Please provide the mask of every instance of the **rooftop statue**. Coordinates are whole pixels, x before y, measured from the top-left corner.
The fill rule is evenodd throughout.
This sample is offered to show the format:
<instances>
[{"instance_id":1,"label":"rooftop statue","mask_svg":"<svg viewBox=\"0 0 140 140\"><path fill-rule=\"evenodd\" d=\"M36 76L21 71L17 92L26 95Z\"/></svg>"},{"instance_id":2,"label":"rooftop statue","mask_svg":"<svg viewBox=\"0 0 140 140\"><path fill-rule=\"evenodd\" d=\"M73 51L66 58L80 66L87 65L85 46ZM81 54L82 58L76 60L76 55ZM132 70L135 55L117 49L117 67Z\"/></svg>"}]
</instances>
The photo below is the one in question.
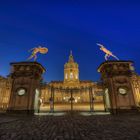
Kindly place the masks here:
<instances>
[{"instance_id":1,"label":"rooftop statue","mask_svg":"<svg viewBox=\"0 0 140 140\"><path fill-rule=\"evenodd\" d=\"M43 46L39 46L34 48L33 47L30 51L29 49L29 53L31 50L32 52L31 56L26 60L29 60L33 58L34 58L34 61L36 61L37 57L37 53L45 54L48 53L48 48L42 47Z\"/></svg>"},{"instance_id":2,"label":"rooftop statue","mask_svg":"<svg viewBox=\"0 0 140 140\"><path fill-rule=\"evenodd\" d=\"M107 61L110 56L114 57L117 61L118 60L120 59L112 53L112 52L107 49L101 44L97 43L98 46L100 46L100 50L102 50L105 54L105 60Z\"/></svg>"}]
</instances>

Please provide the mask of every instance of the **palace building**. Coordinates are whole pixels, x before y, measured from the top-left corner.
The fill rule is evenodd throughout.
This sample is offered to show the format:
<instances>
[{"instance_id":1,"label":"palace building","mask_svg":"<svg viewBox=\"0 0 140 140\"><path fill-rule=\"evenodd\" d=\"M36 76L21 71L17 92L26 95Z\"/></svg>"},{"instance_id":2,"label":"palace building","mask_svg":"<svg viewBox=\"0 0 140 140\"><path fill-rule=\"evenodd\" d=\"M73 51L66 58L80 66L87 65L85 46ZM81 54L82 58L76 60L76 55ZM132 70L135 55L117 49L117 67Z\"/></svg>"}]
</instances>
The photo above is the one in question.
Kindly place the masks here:
<instances>
[{"instance_id":1,"label":"palace building","mask_svg":"<svg viewBox=\"0 0 140 140\"><path fill-rule=\"evenodd\" d=\"M42 110L44 105L44 110L46 110L48 104L48 110L49 108L49 103L51 98L53 98L54 102L54 109L55 111L66 110L91 110L93 107L93 105L91 101L94 97L94 102L99 103L100 103L97 107L96 109L99 110L104 110L104 103L102 93L103 95L103 90L101 86L99 86L99 84L95 82L86 80L85 81L81 81L79 78L79 68L78 64L74 61L74 58L71 50L68 62L64 64L64 80L62 81L53 81L48 84L49 85L44 85L41 91L41 98L43 102L42 108ZM51 92L52 89L50 88L53 88L53 92Z\"/></svg>"},{"instance_id":2,"label":"palace building","mask_svg":"<svg viewBox=\"0 0 140 140\"><path fill-rule=\"evenodd\" d=\"M11 86L11 82L9 78L5 78L1 76L0 77L0 110L6 110L8 107L9 100L10 96Z\"/></svg>"},{"instance_id":3,"label":"palace building","mask_svg":"<svg viewBox=\"0 0 140 140\"><path fill-rule=\"evenodd\" d=\"M79 71L79 65L74 60L73 54L71 50L68 61L64 66L64 81L52 81L49 83L41 83L42 77L42 73L45 72L45 68L40 64L36 62L21 62L11 63L11 72L7 78L0 77L0 110L8 112L16 112L20 111L28 113L40 112L69 111L74 111L72 110L81 111L108 111L115 114L121 110L133 110L140 106L140 76L135 72L134 67L132 61L107 61L103 63L99 66L98 70L101 74L101 78L100 82L95 82L87 80L80 80Z\"/></svg>"}]
</instances>

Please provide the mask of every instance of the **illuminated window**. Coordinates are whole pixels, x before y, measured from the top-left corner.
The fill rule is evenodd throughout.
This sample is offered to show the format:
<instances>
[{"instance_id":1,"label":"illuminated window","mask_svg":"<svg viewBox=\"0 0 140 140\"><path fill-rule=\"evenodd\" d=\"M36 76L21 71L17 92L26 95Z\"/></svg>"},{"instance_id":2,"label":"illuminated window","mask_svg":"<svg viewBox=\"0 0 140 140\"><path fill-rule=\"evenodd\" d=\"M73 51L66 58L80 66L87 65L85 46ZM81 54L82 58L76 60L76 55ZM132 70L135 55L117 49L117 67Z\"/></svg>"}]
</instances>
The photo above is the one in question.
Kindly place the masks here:
<instances>
[{"instance_id":1,"label":"illuminated window","mask_svg":"<svg viewBox=\"0 0 140 140\"><path fill-rule=\"evenodd\" d=\"M76 79L78 79L78 74L76 74Z\"/></svg>"},{"instance_id":2,"label":"illuminated window","mask_svg":"<svg viewBox=\"0 0 140 140\"><path fill-rule=\"evenodd\" d=\"M67 74L66 72L65 79L69 78L67 76Z\"/></svg>"},{"instance_id":3,"label":"illuminated window","mask_svg":"<svg viewBox=\"0 0 140 140\"><path fill-rule=\"evenodd\" d=\"M73 79L73 73L71 71L70 75L70 79Z\"/></svg>"}]
</instances>

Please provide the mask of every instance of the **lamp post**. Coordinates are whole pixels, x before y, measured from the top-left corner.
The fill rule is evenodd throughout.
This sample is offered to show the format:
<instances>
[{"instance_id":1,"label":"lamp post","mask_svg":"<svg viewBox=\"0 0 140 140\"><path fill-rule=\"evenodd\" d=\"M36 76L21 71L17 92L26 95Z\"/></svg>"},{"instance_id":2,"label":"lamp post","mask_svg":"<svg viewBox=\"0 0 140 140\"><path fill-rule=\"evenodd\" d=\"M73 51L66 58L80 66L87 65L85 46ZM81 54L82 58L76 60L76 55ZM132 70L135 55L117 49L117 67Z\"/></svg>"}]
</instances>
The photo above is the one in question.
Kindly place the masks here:
<instances>
[{"instance_id":1,"label":"lamp post","mask_svg":"<svg viewBox=\"0 0 140 140\"><path fill-rule=\"evenodd\" d=\"M73 100L74 102L73 94L73 90L71 88L70 91L71 96L69 100L70 100L71 104L71 111L73 111Z\"/></svg>"},{"instance_id":2,"label":"lamp post","mask_svg":"<svg viewBox=\"0 0 140 140\"><path fill-rule=\"evenodd\" d=\"M55 88L51 87L51 96L49 100L50 100L50 112L54 112L54 89Z\"/></svg>"},{"instance_id":3,"label":"lamp post","mask_svg":"<svg viewBox=\"0 0 140 140\"><path fill-rule=\"evenodd\" d=\"M92 91L92 87L89 87L90 99L90 111L93 112L94 108L93 103L94 99Z\"/></svg>"},{"instance_id":4,"label":"lamp post","mask_svg":"<svg viewBox=\"0 0 140 140\"><path fill-rule=\"evenodd\" d=\"M92 111L94 111L94 101L95 99L93 89L91 88L92 100Z\"/></svg>"}]
</instances>

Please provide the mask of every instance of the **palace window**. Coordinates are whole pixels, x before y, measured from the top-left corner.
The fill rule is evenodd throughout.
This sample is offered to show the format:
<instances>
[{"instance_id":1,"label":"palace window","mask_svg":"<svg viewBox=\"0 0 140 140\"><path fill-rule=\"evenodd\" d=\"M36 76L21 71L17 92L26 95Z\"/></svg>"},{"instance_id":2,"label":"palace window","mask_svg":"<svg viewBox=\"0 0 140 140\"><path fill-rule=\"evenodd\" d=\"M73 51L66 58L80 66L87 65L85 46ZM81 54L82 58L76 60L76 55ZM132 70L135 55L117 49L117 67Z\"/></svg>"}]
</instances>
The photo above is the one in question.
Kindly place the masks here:
<instances>
[{"instance_id":1,"label":"palace window","mask_svg":"<svg viewBox=\"0 0 140 140\"><path fill-rule=\"evenodd\" d=\"M67 72L65 75L65 79L69 78L67 76Z\"/></svg>"},{"instance_id":2,"label":"palace window","mask_svg":"<svg viewBox=\"0 0 140 140\"><path fill-rule=\"evenodd\" d=\"M76 79L78 79L78 74L76 74Z\"/></svg>"},{"instance_id":3,"label":"palace window","mask_svg":"<svg viewBox=\"0 0 140 140\"><path fill-rule=\"evenodd\" d=\"M73 73L71 71L70 75L70 79L73 79Z\"/></svg>"}]
</instances>

